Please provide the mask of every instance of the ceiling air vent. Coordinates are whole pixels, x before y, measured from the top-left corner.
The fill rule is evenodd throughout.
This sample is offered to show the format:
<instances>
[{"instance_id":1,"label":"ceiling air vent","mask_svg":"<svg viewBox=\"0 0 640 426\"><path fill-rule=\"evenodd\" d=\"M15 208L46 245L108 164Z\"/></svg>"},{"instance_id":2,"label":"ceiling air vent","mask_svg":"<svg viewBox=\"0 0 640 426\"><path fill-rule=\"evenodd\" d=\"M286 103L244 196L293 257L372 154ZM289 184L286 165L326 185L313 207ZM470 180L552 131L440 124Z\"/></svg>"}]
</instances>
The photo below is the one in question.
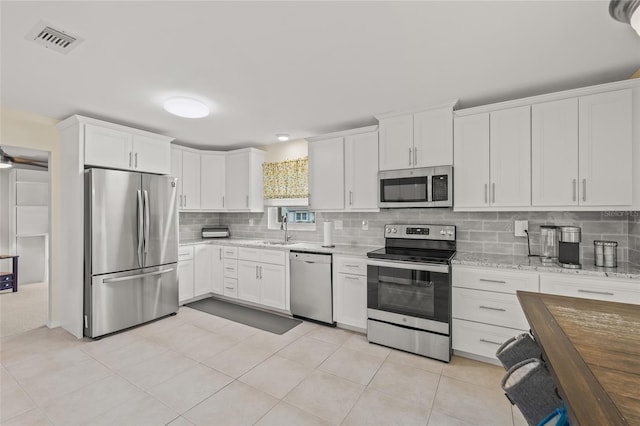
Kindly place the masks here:
<instances>
[{"instance_id":1,"label":"ceiling air vent","mask_svg":"<svg viewBox=\"0 0 640 426\"><path fill-rule=\"evenodd\" d=\"M27 39L45 47L59 52L65 54L72 50L84 40L77 36L62 30L54 28L53 26L41 20L25 37Z\"/></svg>"}]
</instances>

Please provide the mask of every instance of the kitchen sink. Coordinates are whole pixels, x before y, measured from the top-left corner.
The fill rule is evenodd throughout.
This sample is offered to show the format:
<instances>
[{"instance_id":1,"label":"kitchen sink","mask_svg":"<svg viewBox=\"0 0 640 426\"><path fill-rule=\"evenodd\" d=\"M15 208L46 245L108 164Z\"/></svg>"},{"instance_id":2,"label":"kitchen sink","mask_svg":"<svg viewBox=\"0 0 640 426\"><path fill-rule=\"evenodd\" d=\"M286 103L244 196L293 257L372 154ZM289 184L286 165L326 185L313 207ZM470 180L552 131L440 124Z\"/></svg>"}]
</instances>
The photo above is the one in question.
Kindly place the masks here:
<instances>
[{"instance_id":1,"label":"kitchen sink","mask_svg":"<svg viewBox=\"0 0 640 426\"><path fill-rule=\"evenodd\" d=\"M260 241L260 243L265 245L269 245L286 246L296 244L296 242L288 241L279 241L267 240L263 240L265 241Z\"/></svg>"}]
</instances>

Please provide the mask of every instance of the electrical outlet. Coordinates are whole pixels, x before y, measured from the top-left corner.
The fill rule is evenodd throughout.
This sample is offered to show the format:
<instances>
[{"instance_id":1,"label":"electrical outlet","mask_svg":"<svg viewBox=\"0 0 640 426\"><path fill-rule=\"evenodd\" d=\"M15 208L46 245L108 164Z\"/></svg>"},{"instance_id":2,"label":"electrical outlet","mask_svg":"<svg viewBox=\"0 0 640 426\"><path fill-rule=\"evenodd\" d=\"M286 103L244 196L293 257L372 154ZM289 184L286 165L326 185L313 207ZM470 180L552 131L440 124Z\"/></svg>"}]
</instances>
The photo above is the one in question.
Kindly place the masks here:
<instances>
[{"instance_id":1,"label":"electrical outlet","mask_svg":"<svg viewBox=\"0 0 640 426\"><path fill-rule=\"evenodd\" d=\"M528 220L515 220L514 223L514 236L517 237L526 237L527 235L528 234L524 231L528 231Z\"/></svg>"},{"instance_id":2,"label":"electrical outlet","mask_svg":"<svg viewBox=\"0 0 640 426\"><path fill-rule=\"evenodd\" d=\"M334 229L337 230L342 230L343 228L343 221L341 220L338 220L334 221Z\"/></svg>"},{"instance_id":3,"label":"electrical outlet","mask_svg":"<svg viewBox=\"0 0 640 426\"><path fill-rule=\"evenodd\" d=\"M362 230L367 230L369 229L368 225L368 221L367 220L363 220L362 223Z\"/></svg>"}]
</instances>

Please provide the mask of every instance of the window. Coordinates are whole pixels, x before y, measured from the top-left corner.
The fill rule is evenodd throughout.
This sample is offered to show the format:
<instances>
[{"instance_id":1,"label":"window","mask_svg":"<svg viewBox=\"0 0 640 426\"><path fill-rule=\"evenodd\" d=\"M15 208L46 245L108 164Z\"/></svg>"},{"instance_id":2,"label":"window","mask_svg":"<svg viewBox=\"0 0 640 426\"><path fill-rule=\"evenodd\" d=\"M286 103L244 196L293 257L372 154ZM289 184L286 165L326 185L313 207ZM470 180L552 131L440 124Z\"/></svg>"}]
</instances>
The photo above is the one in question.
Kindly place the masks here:
<instances>
[{"instance_id":1,"label":"window","mask_svg":"<svg viewBox=\"0 0 640 426\"><path fill-rule=\"evenodd\" d=\"M270 207L268 210L268 229L281 229L283 216L287 216L288 229L293 230L308 230L312 231L316 229L315 220L315 212L311 211L304 207Z\"/></svg>"}]
</instances>

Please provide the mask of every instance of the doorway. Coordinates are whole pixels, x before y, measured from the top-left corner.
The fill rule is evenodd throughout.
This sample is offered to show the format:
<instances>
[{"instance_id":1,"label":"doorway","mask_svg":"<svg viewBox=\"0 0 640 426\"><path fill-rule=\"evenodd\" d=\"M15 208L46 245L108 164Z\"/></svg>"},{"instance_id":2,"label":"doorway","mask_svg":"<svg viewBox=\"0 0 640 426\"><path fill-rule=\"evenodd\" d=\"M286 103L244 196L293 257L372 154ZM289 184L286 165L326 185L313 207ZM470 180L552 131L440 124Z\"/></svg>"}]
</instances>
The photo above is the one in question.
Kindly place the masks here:
<instances>
[{"instance_id":1,"label":"doorway","mask_svg":"<svg viewBox=\"0 0 640 426\"><path fill-rule=\"evenodd\" d=\"M2 145L0 149L0 155L5 164L11 164L10 168L0 168L0 255L18 255L18 284L16 293L12 289L0 290L0 337L6 337L43 326L48 323L50 311L50 264L49 260L51 215L50 210L50 191L49 152ZM11 259L1 259L0 264L0 272L14 272Z\"/></svg>"}]
</instances>

